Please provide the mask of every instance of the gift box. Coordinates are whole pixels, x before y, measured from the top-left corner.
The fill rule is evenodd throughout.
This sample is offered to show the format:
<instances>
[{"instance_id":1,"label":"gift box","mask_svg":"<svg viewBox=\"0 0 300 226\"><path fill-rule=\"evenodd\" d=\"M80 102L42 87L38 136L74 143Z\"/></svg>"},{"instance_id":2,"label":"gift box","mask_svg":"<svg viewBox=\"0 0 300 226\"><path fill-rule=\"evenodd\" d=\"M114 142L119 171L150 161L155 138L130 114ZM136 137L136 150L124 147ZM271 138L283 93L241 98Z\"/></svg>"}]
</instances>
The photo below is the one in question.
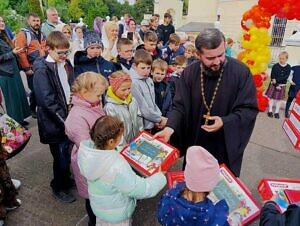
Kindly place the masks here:
<instances>
[{"instance_id":1,"label":"gift box","mask_svg":"<svg viewBox=\"0 0 300 226\"><path fill-rule=\"evenodd\" d=\"M259 216L260 212L260 207L254 199L252 195L245 185L237 178L236 178L223 163L220 167L220 178L218 183L214 190L210 193L208 197L215 203L222 199L225 199L229 207L229 211L228 222L232 225L237 225L237 222L241 222L243 226L250 223ZM183 171L179 171L175 172L168 172L167 175L168 187L170 188L174 187L176 183L184 181L184 175Z\"/></svg>"},{"instance_id":2,"label":"gift box","mask_svg":"<svg viewBox=\"0 0 300 226\"><path fill-rule=\"evenodd\" d=\"M300 115L300 107L299 103L295 102L293 106L292 111L294 111L299 117Z\"/></svg>"},{"instance_id":3,"label":"gift box","mask_svg":"<svg viewBox=\"0 0 300 226\"><path fill-rule=\"evenodd\" d=\"M300 133L292 123L290 119L286 119L283 124L283 129L289 138L295 149L300 149Z\"/></svg>"},{"instance_id":4,"label":"gift box","mask_svg":"<svg viewBox=\"0 0 300 226\"><path fill-rule=\"evenodd\" d=\"M123 150L120 152L133 168L137 171L144 176L150 176L157 172L161 169L161 171L167 171L171 166L179 157L179 151L175 148L162 141L158 139L154 139L152 135L142 130L135 139L133 139L129 145L125 146Z\"/></svg>"},{"instance_id":5,"label":"gift box","mask_svg":"<svg viewBox=\"0 0 300 226\"><path fill-rule=\"evenodd\" d=\"M289 119L290 121L297 131L297 133L300 133L300 115L299 115L293 110L292 109Z\"/></svg>"},{"instance_id":6,"label":"gift box","mask_svg":"<svg viewBox=\"0 0 300 226\"><path fill-rule=\"evenodd\" d=\"M300 190L294 190L286 189L284 190L286 197L287 195L288 200L290 204L294 204L300 202Z\"/></svg>"},{"instance_id":7,"label":"gift box","mask_svg":"<svg viewBox=\"0 0 300 226\"><path fill-rule=\"evenodd\" d=\"M279 208L281 212L284 212L287 208L290 203L285 193L285 190L300 190L300 180L288 179L273 179L265 178L260 181L260 182L258 186L258 191L260 194L263 200L269 200L273 197L274 201L277 203Z\"/></svg>"}]
</instances>

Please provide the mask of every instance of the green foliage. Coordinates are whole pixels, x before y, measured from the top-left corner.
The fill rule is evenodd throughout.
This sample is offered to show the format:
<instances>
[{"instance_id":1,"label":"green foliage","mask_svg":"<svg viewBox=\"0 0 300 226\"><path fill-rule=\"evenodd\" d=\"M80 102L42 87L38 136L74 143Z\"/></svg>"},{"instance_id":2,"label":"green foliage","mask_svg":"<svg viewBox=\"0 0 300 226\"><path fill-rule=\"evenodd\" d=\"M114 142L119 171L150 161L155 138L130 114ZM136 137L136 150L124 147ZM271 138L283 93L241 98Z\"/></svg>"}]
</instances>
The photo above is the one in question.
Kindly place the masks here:
<instances>
[{"instance_id":1,"label":"green foliage","mask_svg":"<svg viewBox=\"0 0 300 226\"><path fill-rule=\"evenodd\" d=\"M153 14L154 8L154 1L152 0L140 0L142 1L138 1L134 6L134 17L139 24L143 18L144 14Z\"/></svg>"},{"instance_id":2,"label":"green foliage","mask_svg":"<svg viewBox=\"0 0 300 226\"><path fill-rule=\"evenodd\" d=\"M44 14L39 0L28 0L28 6L29 12L33 12L39 15L39 16L42 20L44 18Z\"/></svg>"},{"instance_id":3,"label":"green foliage","mask_svg":"<svg viewBox=\"0 0 300 226\"><path fill-rule=\"evenodd\" d=\"M103 18L103 17L107 16L109 11L107 6L108 5L104 4L103 0L81 0L81 2L79 5L79 7L84 11L82 12L87 12L84 16L84 22L89 26L87 27L92 28L93 26L93 22L95 17L99 16Z\"/></svg>"},{"instance_id":4,"label":"green foliage","mask_svg":"<svg viewBox=\"0 0 300 226\"><path fill-rule=\"evenodd\" d=\"M116 0L104 0L104 2L107 6L109 11L108 14L110 17L114 16L118 16L119 19L121 15L120 13L122 9L122 5Z\"/></svg>"},{"instance_id":5,"label":"green foliage","mask_svg":"<svg viewBox=\"0 0 300 226\"><path fill-rule=\"evenodd\" d=\"M70 5L69 3L68 14L70 18L70 19L74 20L78 20L78 18L82 17L84 14L83 10L80 7L79 9L79 4L80 0L71 0Z\"/></svg>"},{"instance_id":6,"label":"green foliage","mask_svg":"<svg viewBox=\"0 0 300 226\"><path fill-rule=\"evenodd\" d=\"M183 15L188 15L188 10L189 0L184 0L183 5Z\"/></svg>"},{"instance_id":7,"label":"green foliage","mask_svg":"<svg viewBox=\"0 0 300 226\"><path fill-rule=\"evenodd\" d=\"M18 32L24 25L24 17L23 17L14 10L13 11L10 7L9 9L3 10L1 13L5 22L6 26L8 26L13 32L14 33Z\"/></svg>"},{"instance_id":8,"label":"green foliage","mask_svg":"<svg viewBox=\"0 0 300 226\"><path fill-rule=\"evenodd\" d=\"M0 14L3 14L4 10L6 10L7 9L9 5L9 1L7 0L1 0L0 3Z\"/></svg>"}]
</instances>

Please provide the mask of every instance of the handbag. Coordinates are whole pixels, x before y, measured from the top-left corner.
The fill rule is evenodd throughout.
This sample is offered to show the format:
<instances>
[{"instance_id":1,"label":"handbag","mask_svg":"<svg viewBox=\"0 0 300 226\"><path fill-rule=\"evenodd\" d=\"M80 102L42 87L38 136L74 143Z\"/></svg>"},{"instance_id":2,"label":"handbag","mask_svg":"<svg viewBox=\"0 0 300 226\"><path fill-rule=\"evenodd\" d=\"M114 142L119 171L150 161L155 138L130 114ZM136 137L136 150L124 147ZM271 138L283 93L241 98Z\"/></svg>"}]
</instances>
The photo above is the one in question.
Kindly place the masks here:
<instances>
[{"instance_id":1,"label":"handbag","mask_svg":"<svg viewBox=\"0 0 300 226\"><path fill-rule=\"evenodd\" d=\"M6 114L1 114L0 112L0 131L2 135L2 139L1 141L3 149L2 149L4 153L2 153L5 159L7 159L11 158L22 151L28 142L31 136L31 132L30 131L26 129L13 119L9 116Z\"/></svg>"}]
</instances>

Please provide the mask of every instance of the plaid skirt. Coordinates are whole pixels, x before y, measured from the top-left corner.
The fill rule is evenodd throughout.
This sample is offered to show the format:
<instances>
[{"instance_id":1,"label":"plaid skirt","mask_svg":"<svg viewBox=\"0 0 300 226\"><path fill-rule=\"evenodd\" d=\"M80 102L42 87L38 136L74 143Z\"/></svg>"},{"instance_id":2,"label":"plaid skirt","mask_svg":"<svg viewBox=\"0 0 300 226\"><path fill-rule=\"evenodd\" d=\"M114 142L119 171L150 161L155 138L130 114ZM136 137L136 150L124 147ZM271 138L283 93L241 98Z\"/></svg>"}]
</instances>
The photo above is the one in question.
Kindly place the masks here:
<instances>
[{"instance_id":1,"label":"plaid skirt","mask_svg":"<svg viewBox=\"0 0 300 226\"><path fill-rule=\"evenodd\" d=\"M285 92L286 86L281 86L281 89L279 90L276 89L276 85L275 87L274 85L270 83L268 88L267 89L265 93L265 95L271 99L279 100L283 100L285 97Z\"/></svg>"}]
</instances>

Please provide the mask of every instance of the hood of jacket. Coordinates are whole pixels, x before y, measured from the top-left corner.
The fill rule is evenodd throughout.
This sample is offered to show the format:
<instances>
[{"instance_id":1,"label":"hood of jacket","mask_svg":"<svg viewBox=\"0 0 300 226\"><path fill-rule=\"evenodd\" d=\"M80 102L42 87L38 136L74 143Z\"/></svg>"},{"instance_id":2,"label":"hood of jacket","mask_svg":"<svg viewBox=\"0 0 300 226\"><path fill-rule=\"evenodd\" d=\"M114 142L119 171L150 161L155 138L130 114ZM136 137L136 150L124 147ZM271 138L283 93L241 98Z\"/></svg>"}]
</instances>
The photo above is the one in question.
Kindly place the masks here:
<instances>
[{"instance_id":1,"label":"hood of jacket","mask_svg":"<svg viewBox=\"0 0 300 226\"><path fill-rule=\"evenodd\" d=\"M112 88L113 87L109 86L107 91L107 95L106 98L107 102L116 104L123 105L123 104L128 105L130 104L132 100L132 97L131 92L126 99L127 100L122 100L118 97L115 94L112 90Z\"/></svg>"},{"instance_id":2,"label":"hood of jacket","mask_svg":"<svg viewBox=\"0 0 300 226\"><path fill-rule=\"evenodd\" d=\"M203 201L195 203L189 201L182 197L182 193L186 183L182 182L177 184L175 188L168 190L166 194L162 197L158 214L158 218L160 222L164 225L169 225L173 219L177 225L183 219L187 223L183 225L227 225L227 217L229 210L228 206L225 200L221 200L214 205L211 200L207 198ZM169 217L167 213L170 208L174 209L174 210ZM195 218L197 223L195 224ZM176 206L176 208L172 207Z\"/></svg>"},{"instance_id":3,"label":"hood of jacket","mask_svg":"<svg viewBox=\"0 0 300 226\"><path fill-rule=\"evenodd\" d=\"M129 71L129 72L131 79L134 79L145 80L149 77L145 77L138 74L136 70L132 67L131 68Z\"/></svg>"},{"instance_id":4,"label":"hood of jacket","mask_svg":"<svg viewBox=\"0 0 300 226\"><path fill-rule=\"evenodd\" d=\"M99 112L99 114L103 113L102 106L101 100L100 102L99 100L99 104L92 104L85 100L81 98L76 95L74 95L72 96L72 100L71 102L73 106L74 108L74 106L86 109L86 108L91 109L94 111Z\"/></svg>"},{"instance_id":5,"label":"hood of jacket","mask_svg":"<svg viewBox=\"0 0 300 226\"><path fill-rule=\"evenodd\" d=\"M118 159L120 154L117 151L113 150L101 150L97 149L94 147L94 143L90 140L85 140L87 141L82 141L80 144L79 150L78 159L80 170L84 177L89 181L93 181L99 179L104 176L109 170L117 159ZM101 159L101 161L98 160Z\"/></svg>"}]
</instances>

